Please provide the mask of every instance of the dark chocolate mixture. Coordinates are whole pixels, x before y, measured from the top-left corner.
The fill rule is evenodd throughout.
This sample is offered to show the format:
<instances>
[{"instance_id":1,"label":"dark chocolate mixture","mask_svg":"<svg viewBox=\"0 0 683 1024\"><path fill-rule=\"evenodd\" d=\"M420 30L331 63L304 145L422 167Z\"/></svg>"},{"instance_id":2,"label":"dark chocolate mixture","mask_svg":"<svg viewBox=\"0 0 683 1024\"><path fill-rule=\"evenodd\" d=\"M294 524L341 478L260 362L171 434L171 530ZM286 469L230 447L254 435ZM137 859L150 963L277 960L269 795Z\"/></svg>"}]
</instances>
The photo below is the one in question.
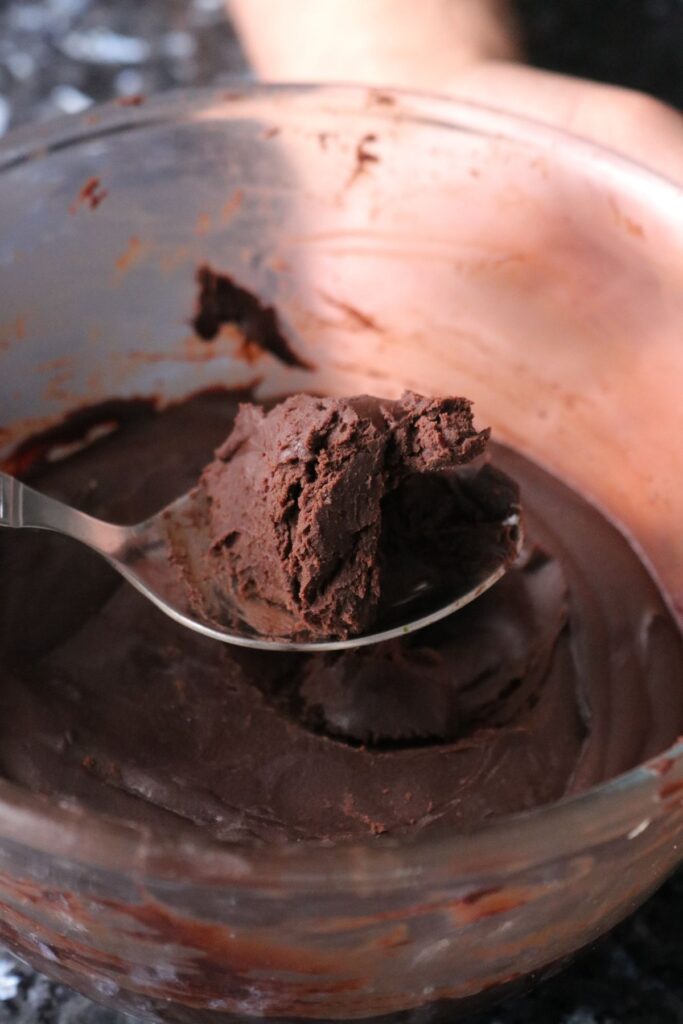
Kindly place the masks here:
<instances>
[{"instance_id":1,"label":"dark chocolate mixture","mask_svg":"<svg viewBox=\"0 0 683 1024\"><path fill-rule=\"evenodd\" d=\"M484 819L538 805L611 777L665 748L683 729L683 649L679 633L646 572L623 537L584 500L520 456L494 446L493 461L521 484L529 541L524 563L473 605L434 627L399 641L353 652L311 656L244 651L207 640L176 626L90 552L63 538L35 533L0 537L0 774L34 791L78 800L103 813L170 827L183 818L219 838L277 842L305 839L333 841L438 828L470 828ZM230 429L238 402L228 393L210 393L158 414L139 405L110 435L58 462L44 462L30 473L31 483L94 514L126 522L139 520L190 487Z\"/></svg>"},{"instance_id":2,"label":"dark chocolate mixture","mask_svg":"<svg viewBox=\"0 0 683 1024\"><path fill-rule=\"evenodd\" d=\"M485 450L490 431L475 431L470 403L464 398L427 398L406 391L400 400L392 401L365 395L340 399L294 394L268 411L256 403L241 406L233 430L201 477L200 491L206 499L210 548L204 560L203 582L219 603L228 593L258 630L293 637L303 631L310 636L344 638L381 625L380 599L390 612L392 599L405 601L440 568L449 553L466 557L481 553L482 579L490 565L514 559L516 528L504 525L519 508L515 483L502 476L474 471L459 488L455 468L470 463ZM424 556L424 572L416 565L429 533L433 543ZM463 575L456 565L452 581L441 588L449 593ZM412 608L403 611L401 623L412 617ZM429 507L422 498L426 489L430 495Z\"/></svg>"},{"instance_id":3,"label":"dark chocolate mixture","mask_svg":"<svg viewBox=\"0 0 683 1024\"><path fill-rule=\"evenodd\" d=\"M191 324L198 337L205 341L215 340L224 324L238 329L242 336L244 347L253 346L272 355L285 365L307 369L310 365L293 350L281 328L278 314L274 307L266 305L250 291L244 288L227 275L215 272L205 264L197 270L197 281L199 288L196 311Z\"/></svg>"}]
</instances>

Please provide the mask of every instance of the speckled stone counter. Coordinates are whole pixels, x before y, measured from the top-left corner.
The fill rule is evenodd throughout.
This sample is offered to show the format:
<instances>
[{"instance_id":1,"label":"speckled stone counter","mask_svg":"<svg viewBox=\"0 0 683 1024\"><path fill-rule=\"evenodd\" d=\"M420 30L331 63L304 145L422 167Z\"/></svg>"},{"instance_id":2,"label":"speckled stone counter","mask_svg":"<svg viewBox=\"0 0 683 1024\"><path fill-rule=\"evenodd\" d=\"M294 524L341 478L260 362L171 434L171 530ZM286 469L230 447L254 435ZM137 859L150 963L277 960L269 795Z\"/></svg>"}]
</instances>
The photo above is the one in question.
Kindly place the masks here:
<instances>
[{"instance_id":1,"label":"speckled stone counter","mask_svg":"<svg viewBox=\"0 0 683 1024\"><path fill-rule=\"evenodd\" d=\"M0 134L15 125L80 110L103 99L178 86L211 83L227 75L249 75L238 42L227 20L222 0L0 0ZM679 873L642 909L564 971L529 994L471 1020L477 1024L683 1024L683 873ZM648 90L683 108L683 0L518 0L529 58L540 66ZM49 981L0 951L0 1024L121 1024L127 1019Z\"/></svg>"}]
</instances>

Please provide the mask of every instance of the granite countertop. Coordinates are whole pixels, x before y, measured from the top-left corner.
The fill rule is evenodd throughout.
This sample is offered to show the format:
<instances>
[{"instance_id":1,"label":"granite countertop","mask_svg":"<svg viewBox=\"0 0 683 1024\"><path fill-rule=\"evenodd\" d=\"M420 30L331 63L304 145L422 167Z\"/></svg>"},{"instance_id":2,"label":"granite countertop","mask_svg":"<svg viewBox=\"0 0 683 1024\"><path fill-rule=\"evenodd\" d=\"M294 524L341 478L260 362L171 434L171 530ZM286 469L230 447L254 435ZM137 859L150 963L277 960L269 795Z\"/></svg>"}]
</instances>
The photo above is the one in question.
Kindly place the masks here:
<instances>
[{"instance_id":1,"label":"granite countertop","mask_svg":"<svg viewBox=\"0 0 683 1024\"><path fill-rule=\"evenodd\" d=\"M84 109L92 103L115 96L154 92L173 86L213 83L225 74L249 74L238 42L225 16L224 0L41 0L0 0L0 135L14 125ZM566 970L531 993L474 1018L470 1024L683 1024L683 872L679 872L639 911ZM539 66L645 89L683 109L683 0L518 0L529 58ZM0 1024L120 1024L129 1019L49 981L0 950Z\"/></svg>"}]
</instances>

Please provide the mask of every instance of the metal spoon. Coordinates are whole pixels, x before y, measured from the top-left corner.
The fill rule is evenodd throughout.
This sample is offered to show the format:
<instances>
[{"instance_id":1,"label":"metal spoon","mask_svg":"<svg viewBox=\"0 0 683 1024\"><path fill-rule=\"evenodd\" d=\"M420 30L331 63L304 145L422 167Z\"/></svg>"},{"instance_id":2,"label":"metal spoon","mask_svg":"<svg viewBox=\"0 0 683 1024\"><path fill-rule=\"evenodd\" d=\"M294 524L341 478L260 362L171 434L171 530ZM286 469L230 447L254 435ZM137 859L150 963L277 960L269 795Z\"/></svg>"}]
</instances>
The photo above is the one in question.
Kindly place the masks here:
<instances>
[{"instance_id":1,"label":"metal spoon","mask_svg":"<svg viewBox=\"0 0 683 1024\"><path fill-rule=\"evenodd\" d=\"M244 609L232 607L230 618L236 622L226 628L200 608L216 608L216 594L212 593L200 567L209 545L203 526L207 521L200 491L189 492L146 521L133 526L121 526L102 521L32 489L10 475L0 472L0 527L45 529L66 535L83 543L105 558L119 573L170 617L187 627L217 640L251 648L285 651L330 651L358 647L404 635L422 628L458 610L481 595L503 576L511 562L509 550L478 579L469 579L448 593L423 583L385 608L377 631L339 640L264 635L243 619ZM519 514L509 514L501 524L507 528L517 554L522 549L522 531ZM258 609L249 608L248 619L259 622ZM267 616L260 615L261 622L267 622Z\"/></svg>"}]
</instances>

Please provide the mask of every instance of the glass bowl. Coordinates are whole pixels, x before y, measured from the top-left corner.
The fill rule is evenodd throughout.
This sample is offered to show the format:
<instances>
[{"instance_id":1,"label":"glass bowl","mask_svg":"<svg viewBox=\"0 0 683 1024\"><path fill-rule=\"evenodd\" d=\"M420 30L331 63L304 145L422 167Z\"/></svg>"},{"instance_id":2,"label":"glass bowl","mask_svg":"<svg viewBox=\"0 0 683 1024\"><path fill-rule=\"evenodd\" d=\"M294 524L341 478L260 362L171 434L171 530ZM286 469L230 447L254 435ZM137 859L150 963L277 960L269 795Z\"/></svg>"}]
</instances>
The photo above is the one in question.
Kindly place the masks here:
<instances>
[{"instance_id":1,"label":"glass bowl","mask_svg":"<svg viewBox=\"0 0 683 1024\"><path fill-rule=\"evenodd\" d=\"M78 405L116 396L155 395L165 402L211 385L254 383L262 396L303 387L332 393L417 391L466 393L497 435L578 487L624 527L665 589L675 615L683 608L683 470L681 380L683 376L683 202L678 188L592 144L492 110L438 98L351 88L253 87L241 90L211 90L113 106L8 138L0 148L0 457ZM325 847L302 844L272 848L220 845L180 827L174 834L102 818L0 782L0 940L37 968L99 1000L141 1016L171 1020L433 1018L456 1013L560 962L632 911L680 861L683 835L683 742L655 760L579 796L463 834ZM227 272L276 307L302 368L244 348L229 330L208 346L189 330L201 262Z\"/></svg>"}]
</instances>

